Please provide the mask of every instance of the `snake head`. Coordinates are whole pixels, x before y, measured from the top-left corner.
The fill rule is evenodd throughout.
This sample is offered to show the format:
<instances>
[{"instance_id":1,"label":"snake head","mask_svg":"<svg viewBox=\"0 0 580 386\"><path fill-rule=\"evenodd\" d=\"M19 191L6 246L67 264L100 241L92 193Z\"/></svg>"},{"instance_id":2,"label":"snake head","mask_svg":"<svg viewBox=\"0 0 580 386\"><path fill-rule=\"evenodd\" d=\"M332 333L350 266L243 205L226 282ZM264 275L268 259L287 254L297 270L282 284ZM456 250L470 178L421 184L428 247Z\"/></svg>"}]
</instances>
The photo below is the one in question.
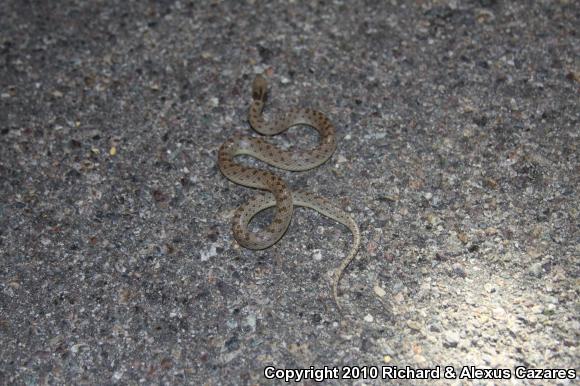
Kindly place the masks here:
<instances>
[{"instance_id":1,"label":"snake head","mask_svg":"<svg viewBox=\"0 0 580 386\"><path fill-rule=\"evenodd\" d=\"M254 100L259 101L265 102L266 101L267 93L267 82L265 78L261 75L257 75L253 82L252 87L252 96Z\"/></svg>"}]
</instances>

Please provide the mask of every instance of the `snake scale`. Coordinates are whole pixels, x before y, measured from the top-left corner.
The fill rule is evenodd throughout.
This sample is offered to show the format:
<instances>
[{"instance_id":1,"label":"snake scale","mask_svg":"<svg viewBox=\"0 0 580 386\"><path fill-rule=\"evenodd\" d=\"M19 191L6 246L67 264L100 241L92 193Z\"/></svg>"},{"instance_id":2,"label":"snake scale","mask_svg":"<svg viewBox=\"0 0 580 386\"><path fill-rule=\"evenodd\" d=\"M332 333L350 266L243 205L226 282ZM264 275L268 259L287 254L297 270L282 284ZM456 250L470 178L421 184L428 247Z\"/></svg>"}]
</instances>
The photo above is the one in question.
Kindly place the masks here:
<instances>
[{"instance_id":1,"label":"snake scale","mask_svg":"<svg viewBox=\"0 0 580 386\"><path fill-rule=\"evenodd\" d=\"M284 150L258 137L251 137L237 134L228 139L219 149L218 164L221 171L230 181L247 187L260 189L266 191L252 197L249 201L239 207L234 213L232 226L235 239L244 247L255 250L268 248L277 242L287 230L291 220L294 206L308 207L347 226L353 235L353 243L347 256L343 259L334 275L332 294L337 307L341 309L338 299L338 287L340 279L346 268L356 255L360 244L360 232L357 224L347 213L324 198L305 191L291 191L284 180L271 172L247 166L234 162L235 156L248 155L280 169L292 171L305 171L321 165L331 157L336 148L335 128L327 117L321 112L311 109L291 109L279 117L275 117L269 122L265 121L262 114L267 96L268 86L266 79L261 75L257 75L252 86L252 102L248 115L249 123L255 131L266 136L275 136L296 125L306 125L315 129L319 135L319 144L313 149L304 151L298 150ZM258 232L250 232L248 226L252 218L258 213L270 207L276 207L276 212L272 221L266 228Z\"/></svg>"}]
</instances>

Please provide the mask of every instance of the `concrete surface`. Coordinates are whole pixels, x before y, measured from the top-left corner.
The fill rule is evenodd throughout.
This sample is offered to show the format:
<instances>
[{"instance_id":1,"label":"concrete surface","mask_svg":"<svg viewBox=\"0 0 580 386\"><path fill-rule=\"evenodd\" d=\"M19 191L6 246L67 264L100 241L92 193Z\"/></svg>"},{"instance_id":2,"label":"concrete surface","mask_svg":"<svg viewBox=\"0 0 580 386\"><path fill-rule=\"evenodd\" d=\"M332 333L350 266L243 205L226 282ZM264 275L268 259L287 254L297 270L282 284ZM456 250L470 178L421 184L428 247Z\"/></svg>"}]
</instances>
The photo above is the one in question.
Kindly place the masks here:
<instances>
[{"instance_id":1,"label":"concrete surface","mask_svg":"<svg viewBox=\"0 0 580 386\"><path fill-rule=\"evenodd\" d=\"M7 1L0 2L0 384L279 384L264 378L264 368L339 368L347 366L395 366L419 369L443 366L509 369L510 380L441 380L439 384L532 384L516 378L515 367L579 370L579 248L580 6L577 1L366 1L269 2L181 1ZM326 113L337 126L340 146L330 162L304 173L280 172L292 187L309 189L337 202L357 219L363 234L362 249L340 284L345 316L339 316L330 296L329 275L349 248L350 236L346 228L305 209L298 209L286 236L273 248L257 252L238 247L230 231L231 212L253 192L226 180L216 167L216 149L234 132L252 133L245 119L253 74L265 71L271 76L270 113L293 106L314 107ZM275 142L308 147L317 139L307 128L297 128ZM378 379L330 380L328 384L383 384ZM258 227L267 224L268 212L255 220ZM394 380L394 384L422 384L418 381ZM570 379L540 383L573 384Z\"/></svg>"}]
</instances>

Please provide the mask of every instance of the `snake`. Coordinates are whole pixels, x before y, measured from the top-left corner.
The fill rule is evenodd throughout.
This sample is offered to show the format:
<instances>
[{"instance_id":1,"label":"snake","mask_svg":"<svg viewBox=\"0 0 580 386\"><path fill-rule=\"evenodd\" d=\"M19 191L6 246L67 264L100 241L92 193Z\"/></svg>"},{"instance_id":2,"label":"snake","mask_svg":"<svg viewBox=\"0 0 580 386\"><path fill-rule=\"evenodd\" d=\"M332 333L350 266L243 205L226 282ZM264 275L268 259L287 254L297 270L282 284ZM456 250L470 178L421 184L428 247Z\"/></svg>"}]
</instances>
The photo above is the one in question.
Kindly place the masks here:
<instances>
[{"instance_id":1,"label":"snake","mask_svg":"<svg viewBox=\"0 0 580 386\"><path fill-rule=\"evenodd\" d=\"M234 158L243 155L250 156L276 168L291 171L306 171L321 165L331 158L336 149L336 130L332 123L322 112L309 108L291 108L266 122L263 113L268 93L268 82L263 75L257 74L252 84L252 102L248 112L248 121L253 129L264 136L273 136L279 134L296 125L304 125L315 129L319 135L319 142L316 147L307 150L283 149L260 137L235 134L223 143L218 152L218 167L225 177L235 183L243 186L263 190L235 210L232 220L232 229L234 237L241 246L254 250L259 250L269 248L281 239L290 225L294 206L307 207L346 226L352 234L353 240L350 250L335 271L332 283L332 296L339 310L342 310L338 298L339 282L347 267L356 256L360 243L360 231L358 225L349 214L325 198L309 192L300 190L291 190L283 179L272 172L248 166L235 162ZM255 232L249 231L249 224L253 217L262 211L275 206L275 213L272 220L264 229Z\"/></svg>"}]
</instances>

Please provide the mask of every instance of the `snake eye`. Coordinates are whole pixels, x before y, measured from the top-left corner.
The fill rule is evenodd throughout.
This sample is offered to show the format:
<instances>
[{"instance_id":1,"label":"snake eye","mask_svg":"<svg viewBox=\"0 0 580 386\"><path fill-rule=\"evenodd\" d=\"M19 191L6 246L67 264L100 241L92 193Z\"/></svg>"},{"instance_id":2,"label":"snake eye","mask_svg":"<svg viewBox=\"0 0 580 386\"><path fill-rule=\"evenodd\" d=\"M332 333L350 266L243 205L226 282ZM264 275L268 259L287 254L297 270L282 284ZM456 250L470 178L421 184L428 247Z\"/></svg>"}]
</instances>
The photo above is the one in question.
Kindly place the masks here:
<instances>
[{"instance_id":1,"label":"snake eye","mask_svg":"<svg viewBox=\"0 0 580 386\"><path fill-rule=\"evenodd\" d=\"M266 102L267 96L267 90L259 88L254 88L253 91L252 98L256 101L260 101L264 103Z\"/></svg>"},{"instance_id":2,"label":"snake eye","mask_svg":"<svg viewBox=\"0 0 580 386\"><path fill-rule=\"evenodd\" d=\"M266 101L267 93L267 83L266 79L262 76L261 75L257 75L253 82L252 87L252 96L254 100L265 102Z\"/></svg>"}]
</instances>

